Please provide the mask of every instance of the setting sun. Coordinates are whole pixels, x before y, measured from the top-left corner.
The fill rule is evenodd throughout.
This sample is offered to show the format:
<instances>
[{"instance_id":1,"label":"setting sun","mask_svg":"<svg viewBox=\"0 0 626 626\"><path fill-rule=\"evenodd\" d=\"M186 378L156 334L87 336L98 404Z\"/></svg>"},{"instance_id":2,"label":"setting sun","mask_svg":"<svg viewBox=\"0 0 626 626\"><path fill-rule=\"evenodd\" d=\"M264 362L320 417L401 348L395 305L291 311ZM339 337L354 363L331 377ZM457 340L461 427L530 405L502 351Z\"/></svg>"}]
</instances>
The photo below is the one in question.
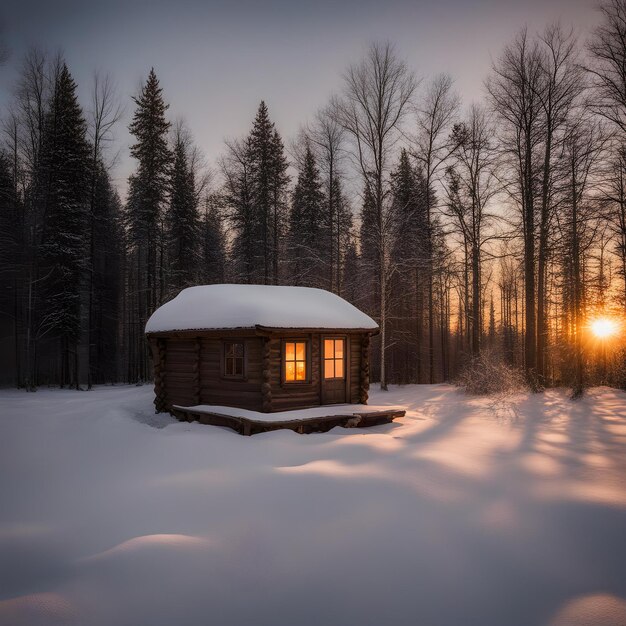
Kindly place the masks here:
<instances>
[{"instance_id":1,"label":"setting sun","mask_svg":"<svg viewBox=\"0 0 626 626\"><path fill-rule=\"evenodd\" d=\"M608 318L596 318L590 325L592 333L598 338L606 338L616 333L618 328L616 321L612 319Z\"/></svg>"}]
</instances>

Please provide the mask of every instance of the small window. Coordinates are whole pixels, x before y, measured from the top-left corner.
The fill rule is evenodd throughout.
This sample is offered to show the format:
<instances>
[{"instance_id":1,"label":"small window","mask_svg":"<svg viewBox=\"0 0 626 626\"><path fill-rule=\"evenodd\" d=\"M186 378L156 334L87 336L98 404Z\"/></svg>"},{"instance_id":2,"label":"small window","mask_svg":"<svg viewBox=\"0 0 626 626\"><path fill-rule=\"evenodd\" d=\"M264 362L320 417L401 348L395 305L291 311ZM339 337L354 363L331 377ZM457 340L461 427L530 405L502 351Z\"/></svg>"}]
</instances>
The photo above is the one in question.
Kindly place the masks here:
<instances>
[{"instance_id":1,"label":"small window","mask_svg":"<svg viewBox=\"0 0 626 626\"><path fill-rule=\"evenodd\" d=\"M344 353L345 339L324 339L324 379L343 378L345 377L344 366Z\"/></svg>"},{"instance_id":2,"label":"small window","mask_svg":"<svg viewBox=\"0 0 626 626\"><path fill-rule=\"evenodd\" d=\"M224 376L230 378L243 378L244 374L245 348L243 341L226 341L224 344Z\"/></svg>"},{"instance_id":3,"label":"small window","mask_svg":"<svg viewBox=\"0 0 626 626\"><path fill-rule=\"evenodd\" d=\"M306 382L307 378L307 342L303 341L295 341L293 342L285 342L284 347L284 378L285 382Z\"/></svg>"}]
</instances>

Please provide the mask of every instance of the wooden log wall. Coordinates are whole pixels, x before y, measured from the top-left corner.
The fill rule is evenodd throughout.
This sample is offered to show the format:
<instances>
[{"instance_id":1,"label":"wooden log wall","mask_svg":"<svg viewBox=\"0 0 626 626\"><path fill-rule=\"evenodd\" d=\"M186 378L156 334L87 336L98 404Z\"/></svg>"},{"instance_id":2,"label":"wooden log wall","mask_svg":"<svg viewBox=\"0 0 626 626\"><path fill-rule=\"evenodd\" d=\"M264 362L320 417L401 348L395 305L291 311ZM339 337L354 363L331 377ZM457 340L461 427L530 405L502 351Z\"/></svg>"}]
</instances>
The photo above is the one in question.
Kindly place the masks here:
<instances>
[{"instance_id":1,"label":"wooden log wall","mask_svg":"<svg viewBox=\"0 0 626 626\"><path fill-rule=\"evenodd\" d=\"M360 373L360 386L359 401L363 404L367 404L369 396L369 377L370 365L369 361L370 351L370 334L366 334L362 336L361 344Z\"/></svg>"},{"instance_id":2,"label":"wooden log wall","mask_svg":"<svg viewBox=\"0 0 626 626\"><path fill-rule=\"evenodd\" d=\"M201 402L201 375L200 377L201 364L202 344L200 336L195 339L195 350L193 368L193 392L195 405L199 405Z\"/></svg>"},{"instance_id":3,"label":"wooden log wall","mask_svg":"<svg viewBox=\"0 0 626 626\"><path fill-rule=\"evenodd\" d=\"M154 367L154 373L155 395L154 403L156 413L167 411L171 407L168 404L167 393L165 383L166 352L165 345L165 339L161 338L157 338L151 342L153 355Z\"/></svg>"},{"instance_id":4,"label":"wooden log wall","mask_svg":"<svg viewBox=\"0 0 626 626\"><path fill-rule=\"evenodd\" d=\"M263 337L263 352L262 375L263 380L261 390L262 388L262 401L263 411L267 412L271 412L273 407L272 400L272 393L271 378L272 374L271 369L271 341L269 337Z\"/></svg>"},{"instance_id":5,"label":"wooden log wall","mask_svg":"<svg viewBox=\"0 0 626 626\"><path fill-rule=\"evenodd\" d=\"M322 373L321 369L323 332L292 331L282 334L268 332L261 337L250 329L238 336L233 333L224 336L207 334L196 336L189 334L149 338L154 360L155 398L154 402L157 412L170 410L172 406L219 405L269 412L321 405ZM369 394L369 358L370 336L366 333L353 333L347 340L347 403L367 403ZM282 348L284 340L305 340L309 342L308 380L304 383L282 383ZM239 379L225 377L223 370L223 340L244 340L246 358L244 377Z\"/></svg>"},{"instance_id":6,"label":"wooden log wall","mask_svg":"<svg viewBox=\"0 0 626 626\"><path fill-rule=\"evenodd\" d=\"M165 338L166 363L164 379L168 402L168 405L178 404L186 406L192 406L196 404L195 384L196 376L196 338L181 339L177 338Z\"/></svg>"},{"instance_id":7,"label":"wooden log wall","mask_svg":"<svg viewBox=\"0 0 626 626\"><path fill-rule=\"evenodd\" d=\"M320 339L321 335L317 334L293 332L283 337L273 336L269 339L270 347L271 372L270 381L272 392L272 411L317 406L321 404L320 393ZM311 353L309 363L309 380L305 383L282 383L282 344L283 340L308 340Z\"/></svg>"},{"instance_id":8,"label":"wooden log wall","mask_svg":"<svg viewBox=\"0 0 626 626\"><path fill-rule=\"evenodd\" d=\"M350 373L349 380L349 391L348 402L355 404L360 403L361 373L361 350L362 336L358 335L354 336L348 338L349 353L349 361L347 365Z\"/></svg>"},{"instance_id":9,"label":"wooden log wall","mask_svg":"<svg viewBox=\"0 0 626 626\"><path fill-rule=\"evenodd\" d=\"M263 349L263 340L259 336L242 338L245 344L246 365L243 379L232 379L223 377L222 365L223 355L222 349L223 339L219 338L202 338L201 385L201 404L232 406L238 406L247 409L261 411L263 402L262 389L263 376L262 371Z\"/></svg>"},{"instance_id":10,"label":"wooden log wall","mask_svg":"<svg viewBox=\"0 0 626 626\"><path fill-rule=\"evenodd\" d=\"M230 406L236 406L253 410L262 410L262 397L261 393L262 373L261 365L263 348L262 339L258 337L233 338L244 340L246 355L246 370L244 379L231 379L223 377L222 364L223 355L222 348L223 339L217 337L158 338L163 355L167 355L158 372L155 363L155 390L161 399L161 410L169 410L170 405L192 406L203 404Z\"/></svg>"}]
</instances>

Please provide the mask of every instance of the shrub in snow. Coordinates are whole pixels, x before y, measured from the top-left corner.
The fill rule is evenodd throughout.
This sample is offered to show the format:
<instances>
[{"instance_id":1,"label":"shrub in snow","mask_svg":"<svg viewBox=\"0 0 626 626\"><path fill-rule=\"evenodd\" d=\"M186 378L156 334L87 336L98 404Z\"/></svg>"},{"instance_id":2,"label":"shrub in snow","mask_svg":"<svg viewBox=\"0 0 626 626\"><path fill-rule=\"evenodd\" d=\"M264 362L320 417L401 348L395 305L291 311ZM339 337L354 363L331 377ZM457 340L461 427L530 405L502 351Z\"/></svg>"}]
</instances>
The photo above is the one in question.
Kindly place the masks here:
<instances>
[{"instance_id":1,"label":"shrub in snow","mask_svg":"<svg viewBox=\"0 0 626 626\"><path fill-rule=\"evenodd\" d=\"M477 356L470 359L455 381L456 385L469 394L482 395L493 395L506 394L525 389L526 385L522 371L508 364L497 351L486 349Z\"/></svg>"}]
</instances>

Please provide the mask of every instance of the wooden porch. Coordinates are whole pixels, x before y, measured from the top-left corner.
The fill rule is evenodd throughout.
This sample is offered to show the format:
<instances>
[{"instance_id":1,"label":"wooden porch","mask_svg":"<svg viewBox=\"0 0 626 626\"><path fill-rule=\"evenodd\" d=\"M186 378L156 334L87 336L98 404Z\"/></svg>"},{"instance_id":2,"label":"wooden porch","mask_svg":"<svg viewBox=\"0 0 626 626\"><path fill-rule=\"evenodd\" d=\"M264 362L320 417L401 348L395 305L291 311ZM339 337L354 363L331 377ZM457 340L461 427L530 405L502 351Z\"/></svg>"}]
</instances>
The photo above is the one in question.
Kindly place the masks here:
<instances>
[{"instance_id":1,"label":"wooden porch","mask_svg":"<svg viewBox=\"0 0 626 626\"><path fill-rule=\"evenodd\" d=\"M242 435L251 435L283 429L291 430L300 434L307 434L317 432L326 432L336 426L340 426L344 428L363 428L392 422L394 419L405 416L405 411L393 408L378 410L362 410L355 411L349 405L344 412L341 406L328 407L329 414L289 419L280 419L280 413L271 414L270 418L257 419L253 417L236 414L228 414L219 412L219 408L205 409L201 407L186 407L174 405L170 411L179 421L196 422L208 425L225 426L230 428ZM307 410L303 409L302 413L306 414Z\"/></svg>"}]
</instances>

